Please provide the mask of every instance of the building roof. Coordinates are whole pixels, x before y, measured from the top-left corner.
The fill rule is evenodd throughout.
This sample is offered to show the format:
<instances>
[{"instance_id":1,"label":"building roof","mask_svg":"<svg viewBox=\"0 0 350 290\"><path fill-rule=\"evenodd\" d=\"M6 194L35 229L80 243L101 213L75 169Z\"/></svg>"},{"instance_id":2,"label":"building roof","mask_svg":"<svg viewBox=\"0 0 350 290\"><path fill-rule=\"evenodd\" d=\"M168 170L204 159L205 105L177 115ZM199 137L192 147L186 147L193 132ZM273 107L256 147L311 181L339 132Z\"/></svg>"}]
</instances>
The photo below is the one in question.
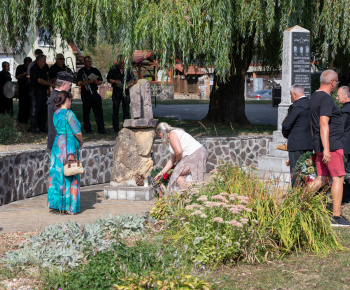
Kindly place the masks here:
<instances>
[{"instance_id":1,"label":"building roof","mask_svg":"<svg viewBox=\"0 0 350 290\"><path fill-rule=\"evenodd\" d=\"M150 58L154 53L151 52L146 50L135 50L133 53L133 63L136 64L137 64L143 61L148 58Z\"/></svg>"}]
</instances>

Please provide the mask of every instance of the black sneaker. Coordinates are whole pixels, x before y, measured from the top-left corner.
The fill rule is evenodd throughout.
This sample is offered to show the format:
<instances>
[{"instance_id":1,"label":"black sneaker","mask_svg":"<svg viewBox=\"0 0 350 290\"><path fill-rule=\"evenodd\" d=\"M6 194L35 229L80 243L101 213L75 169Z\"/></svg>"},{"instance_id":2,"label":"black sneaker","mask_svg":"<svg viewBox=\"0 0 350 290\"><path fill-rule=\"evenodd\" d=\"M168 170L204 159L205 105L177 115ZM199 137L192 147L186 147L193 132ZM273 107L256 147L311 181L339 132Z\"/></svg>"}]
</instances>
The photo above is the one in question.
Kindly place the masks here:
<instances>
[{"instance_id":1,"label":"black sneaker","mask_svg":"<svg viewBox=\"0 0 350 290\"><path fill-rule=\"evenodd\" d=\"M340 216L333 216L331 222L331 226L338 227L345 227L350 226L350 221L349 221L344 217L342 215Z\"/></svg>"}]
</instances>

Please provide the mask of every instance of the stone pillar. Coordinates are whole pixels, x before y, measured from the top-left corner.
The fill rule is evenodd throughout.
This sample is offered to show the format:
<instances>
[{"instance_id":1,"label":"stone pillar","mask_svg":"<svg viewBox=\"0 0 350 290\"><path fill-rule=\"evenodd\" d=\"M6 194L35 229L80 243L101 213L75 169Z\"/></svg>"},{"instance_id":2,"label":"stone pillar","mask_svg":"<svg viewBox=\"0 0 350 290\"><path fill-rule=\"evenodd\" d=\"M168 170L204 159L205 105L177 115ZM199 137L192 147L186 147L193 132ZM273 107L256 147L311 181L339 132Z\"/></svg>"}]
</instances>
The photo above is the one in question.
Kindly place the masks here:
<instances>
[{"instance_id":1,"label":"stone pillar","mask_svg":"<svg viewBox=\"0 0 350 290\"><path fill-rule=\"evenodd\" d=\"M273 132L273 140L269 145L269 152L268 156L260 156L258 159L259 177L271 177L279 178L282 184L290 181L290 169L285 163L288 159L288 152L275 149L277 144L283 144L287 141L283 136L281 131L282 127L282 123L287 114L288 109L291 104L290 93L289 89L294 84L300 84L304 86L305 91L305 95L309 97L311 92L311 77L310 54L310 32L307 30L299 26L295 26L284 31L282 65L281 102L278 108L278 119L277 130Z\"/></svg>"}]
</instances>

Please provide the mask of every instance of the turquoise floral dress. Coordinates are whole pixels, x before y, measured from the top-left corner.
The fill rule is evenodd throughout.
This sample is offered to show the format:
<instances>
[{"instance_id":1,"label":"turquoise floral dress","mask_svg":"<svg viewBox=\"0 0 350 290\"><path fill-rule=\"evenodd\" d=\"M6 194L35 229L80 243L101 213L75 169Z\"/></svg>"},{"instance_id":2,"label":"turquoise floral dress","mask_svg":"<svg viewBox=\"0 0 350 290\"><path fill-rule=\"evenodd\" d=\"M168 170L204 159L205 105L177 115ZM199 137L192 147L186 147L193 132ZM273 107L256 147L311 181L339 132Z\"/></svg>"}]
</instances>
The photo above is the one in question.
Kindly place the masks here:
<instances>
[{"instance_id":1,"label":"turquoise floral dress","mask_svg":"<svg viewBox=\"0 0 350 290\"><path fill-rule=\"evenodd\" d=\"M79 158L79 142L74 135L81 132L81 125L72 111L65 109L58 109L54 114L53 121L57 134L52 148L50 160L49 180L48 201L48 207L54 209L71 213L76 213L80 212L80 176L78 175L67 177L64 176L63 171L63 164L67 154L72 153ZM65 127L66 125L67 139L67 145L66 147Z\"/></svg>"}]
</instances>

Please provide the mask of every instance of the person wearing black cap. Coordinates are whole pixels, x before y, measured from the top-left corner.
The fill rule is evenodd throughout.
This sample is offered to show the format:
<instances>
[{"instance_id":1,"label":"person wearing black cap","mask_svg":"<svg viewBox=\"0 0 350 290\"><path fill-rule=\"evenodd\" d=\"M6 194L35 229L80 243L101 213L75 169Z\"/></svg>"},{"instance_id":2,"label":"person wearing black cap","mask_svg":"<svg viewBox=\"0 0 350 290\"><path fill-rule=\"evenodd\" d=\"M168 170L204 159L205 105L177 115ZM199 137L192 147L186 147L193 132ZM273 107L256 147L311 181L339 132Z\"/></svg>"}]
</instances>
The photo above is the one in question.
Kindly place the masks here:
<instances>
[{"instance_id":1,"label":"person wearing black cap","mask_svg":"<svg viewBox=\"0 0 350 290\"><path fill-rule=\"evenodd\" d=\"M72 70L68 67L65 64L65 59L63 54L62 53L58 53L56 57L56 61L55 64L52 65L49 70L49 77L51 82L55 82L56 81L58 72L64 72L68 73L73 74Z\"/></svg>"},{"instance_id":2,"label":"person wearing black cap","mask_svg":"<svg viewBox=\"0 0 350 290\"><path fill-rule=\"evenodd\" d=\"M112 119L114 132L118 134L119 128L119 113L120 103L122 103L123 115L123 120L130 118L129 108L130 104L130 99L129 88L135 84L135 77L132 71L129 69L125 75L124 69L125 65L124 56L121 54L117 56L117 61L114 66L111 67L108 73L107 77L107 81L112 84L113 90L112 98L113 104L113 115ZM126 81L125 92L125 96L124 93L124 81Z\"/></svg>"},{"instance_id":3,"label":"person wearing black cap","mask_svg":"<svg viewBox=\"0 0 350 290\"><path fill-rule=\"evenodd\" d=\"M31 107L31 111L30 126L29 131L36 134L36 127L38 127L40 132L47 132L46 128L47 116L47 107L46 103L48 94L48 89L55 86L49 82L49 73L46 62L46 56L42 54L37 57L36 62L33 66L30 71L30 85Z\"/></svg>"},{"instance_id":4,"label":"person wearing black cap","mask_svg":"<svg viewBox=\"0 0 350 290\"><path fill-rule=\"evenodd\" d=\"M57 133L53 123L53 116L56 110L57 110L57 106L55 105L54 100L56 96L59 91L65 91L69 92L71 88L73 80L73 75L67 72L57 72L56 86L50 97L47 102L48 108L48 137L47 148L51 150Z\"/></svg>"},{"instance_id":5,"label":"person wearing black cap","mask_svg":"<svg viewBox=\"0 0 350 290\"><path fill-rule=\"evenodd\" d=\"M90 112L92 108L95 117L96 122L98 129L98 133L103 134L108 134L105 130L102 103L102 99L98 92L98 86L102 84L102 76L100 72L97 68L92 67L92 60L90 56L84 56L84 64L85 66L80 69L77 76L77 85L81 87L81 97L83 104L83 116L84 128L86 133L92 133L91 125L90 120Z\"/></svg>"},{"instance_id":6,"label":"person wearing black cap","mask_svg":"<svg viewBox=\"0 0 350 290\"><path fill-rule=\"evenodd\" d=\"M15 76L18 81L18 89L19 103L18 108L19 106L18 115L18 122L26 124L28 124L28 123L30 116L30 104L29 85L28 81L26 78L27 69L32 60L29 56L24 59L24 64L20 65L17 67Z\"/></svg>"}]
</instances>

